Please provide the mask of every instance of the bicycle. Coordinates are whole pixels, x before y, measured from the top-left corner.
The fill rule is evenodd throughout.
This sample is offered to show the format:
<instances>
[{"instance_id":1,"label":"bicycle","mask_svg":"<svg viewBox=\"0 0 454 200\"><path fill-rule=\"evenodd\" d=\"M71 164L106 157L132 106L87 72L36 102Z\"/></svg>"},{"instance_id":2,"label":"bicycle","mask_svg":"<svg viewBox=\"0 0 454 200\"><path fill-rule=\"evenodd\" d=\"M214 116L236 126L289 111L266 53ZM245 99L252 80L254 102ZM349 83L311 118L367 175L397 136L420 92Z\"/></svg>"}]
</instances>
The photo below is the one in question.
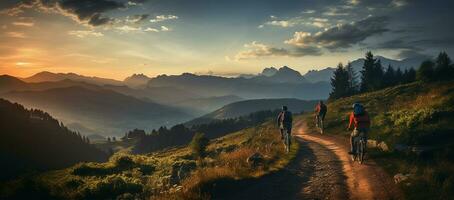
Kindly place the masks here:
<instances>
[{"instance_id":1,"label":"bicycle","mask_svg":"<svg viewBox=\"0 0 454 200\"><path fill-rule=\"evenodd\" d=\"M284 133L283 136L284 137L283 140L286 152L288 153L290 150L291 137L290 134L291 134L287 128L284 128L283 133Z\"/></svg>"},{"instance_id":2,"label":"bicycle","mask_svg":"<svg viewBox=\"0 0 454 200\"><path fill-rule=\"evenodd\" d=\"M319 115L316 115L316 127L318 127L321 134L323 134L324 130L324 120L322 119L321 118Z\"/></svg>"},{"instance_id":3,"label":"bicycle","mask_svg":"<svg viewBox=\"0 0 454 200\"><path fill-rule=\"evenodd\" d=\"M353 144L354 150L352 156L351 154L352 160L353 161L358 161L361 165L364 161L366 150L366 139L363 132L360 132L357 136L353 138Z\"/></svg>"}]
</instances>

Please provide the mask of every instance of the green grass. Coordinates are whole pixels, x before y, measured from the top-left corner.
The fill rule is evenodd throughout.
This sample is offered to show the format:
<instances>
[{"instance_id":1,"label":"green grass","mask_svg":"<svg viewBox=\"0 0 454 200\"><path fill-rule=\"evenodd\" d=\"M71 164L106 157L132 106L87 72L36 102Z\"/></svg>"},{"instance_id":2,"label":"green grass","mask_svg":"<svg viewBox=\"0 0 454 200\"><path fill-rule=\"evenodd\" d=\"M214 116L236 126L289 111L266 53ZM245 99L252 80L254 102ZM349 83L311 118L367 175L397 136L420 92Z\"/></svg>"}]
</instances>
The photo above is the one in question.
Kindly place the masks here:
<instances>
[{"instance_id":1,"label":"green grass","mask_svg":"<svg viewBox=\"0 0 454 200\"><path fill-rule=\"evenodd\" d=\"M348 123L348 118L353 103L358 101L364 105L369 113L372 123L369 138L380 142L384 142L391 148L390 152L374 150L370 152L372 157L392 175L399 173L412 174L411 179L400 184L408 199L447 199L453 196L454 174L454 147L454 92L454 82L445 82L426 84L416 82L409 84L388 88L375 92L362 94L333 101L328 103L328 111L325 122L327 134L336 134L348 137L350 132L346 130ZM423 146L432 148L432 151L418 155L414 153L392 151L393 147L401 144L412 146ZM306 115L306 121L314 121L313 116ZM314 123L309 123L309 128L315 130Z\"/></svg>"},{"instance_id":2,"label":"green grass","mask_svg":"<svg viewBox=\"0 0 454 200\"><path fill-rule=\"evenodd\" d=\"M294 143L290 154L286 154L277 128L273 123L269 122L258 126L233 133L217 139L211 140L207 148L207 157L202 160L196 159L188 146L169 149L144 155L133 155L127 150L117 152L106 163L80 163L66 169L51 171L36 175L22 178L8 183L0 187L1 194L0 198L32 198L38 195L46 198L65 199L114 199L119 198L160 199L177 199L181 197L188 199L199 199L209 196L209 191L197 192L199 188L223 178L241 179L251 177L258 177L283 167L295 156L298 146ZM263 154L264 160L260 165L253 167L246 161L248 157L256 152Z\"/></svg>"}]
</instances>

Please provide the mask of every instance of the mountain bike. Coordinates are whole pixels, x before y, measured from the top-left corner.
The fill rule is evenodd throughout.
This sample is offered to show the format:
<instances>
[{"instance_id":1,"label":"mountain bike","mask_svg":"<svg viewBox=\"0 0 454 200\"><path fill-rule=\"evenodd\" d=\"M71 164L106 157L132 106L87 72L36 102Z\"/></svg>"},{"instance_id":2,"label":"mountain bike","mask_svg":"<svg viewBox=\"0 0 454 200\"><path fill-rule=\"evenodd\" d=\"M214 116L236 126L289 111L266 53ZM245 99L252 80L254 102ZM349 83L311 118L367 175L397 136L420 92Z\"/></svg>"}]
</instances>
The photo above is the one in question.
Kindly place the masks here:
<instances>
[{"instance_id":1,"label":"mountain bike","mask_svg":"<svg viewBox=\"0 0 454 200\"><path fill-rule=\"evenodd\" d=\"M291 139L290 131L286 128L284 128L283 140L286 152L288 153L290 151Z\"/></svg>"},{"instance_id":2,"label":"mountain bike","mask_svg":"<svg viewBox=\"0 0 454 200\"><path fill-rule=\"evenodd\" d=\"M353 161L358 161L361 165L364 161L366 150L366 138L364 133L362 132L361 132L357 135L359 136L354 137L353 141L353 145L354 149L352 156L351 154L352 160Z\"/></svg>"},{"instance_id":3,"label":"mountain bike","mask_svg":"<svg viewBox=\"0 0 454 200\"><path fill-rule=\"evenodd\" d=\"M318 127L321 134L323 134L324 130L324 120L318 115L316 115L316 127Z\"/></svg>"}]
</instances>

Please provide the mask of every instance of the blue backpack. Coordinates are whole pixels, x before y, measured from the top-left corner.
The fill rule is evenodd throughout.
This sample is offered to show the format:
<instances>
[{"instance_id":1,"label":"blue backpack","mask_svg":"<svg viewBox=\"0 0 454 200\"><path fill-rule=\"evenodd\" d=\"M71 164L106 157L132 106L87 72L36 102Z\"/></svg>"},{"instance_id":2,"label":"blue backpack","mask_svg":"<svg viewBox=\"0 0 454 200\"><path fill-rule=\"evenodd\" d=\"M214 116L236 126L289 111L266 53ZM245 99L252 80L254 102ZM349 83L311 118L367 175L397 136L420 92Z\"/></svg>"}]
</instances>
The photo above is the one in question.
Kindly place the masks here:
<instances>
[{"instance_id":1,"label":"blue backpack","mask_svg":"<svg viewBox=\"0 0 454 200\"><path fill-rule=\"evenodd\" d=\"M360 104L356 104L354 107L353 111L354 115L360 115L364 114L364 107Z\"/></svg>"}]
</instances>

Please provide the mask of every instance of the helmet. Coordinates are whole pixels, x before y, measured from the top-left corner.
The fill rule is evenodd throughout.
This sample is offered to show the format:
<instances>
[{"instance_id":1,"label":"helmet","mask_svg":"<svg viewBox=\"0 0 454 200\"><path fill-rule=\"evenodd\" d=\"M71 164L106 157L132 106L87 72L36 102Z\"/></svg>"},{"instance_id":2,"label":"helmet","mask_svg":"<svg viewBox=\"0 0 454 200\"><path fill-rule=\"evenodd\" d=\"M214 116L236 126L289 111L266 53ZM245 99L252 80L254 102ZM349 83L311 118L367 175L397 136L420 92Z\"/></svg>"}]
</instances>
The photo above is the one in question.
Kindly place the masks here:
<instances>
[{"instance_id":1,"label":"helmet","mask_svg":"<svg viewBox=\"0 0 454 200\"><path fill-rule=\"evenodd\" d=\"M358 106L362 106L361 103L357 102L355 102L352 106L352 108L354 108Z\"/></svg>"}]
</instances>

